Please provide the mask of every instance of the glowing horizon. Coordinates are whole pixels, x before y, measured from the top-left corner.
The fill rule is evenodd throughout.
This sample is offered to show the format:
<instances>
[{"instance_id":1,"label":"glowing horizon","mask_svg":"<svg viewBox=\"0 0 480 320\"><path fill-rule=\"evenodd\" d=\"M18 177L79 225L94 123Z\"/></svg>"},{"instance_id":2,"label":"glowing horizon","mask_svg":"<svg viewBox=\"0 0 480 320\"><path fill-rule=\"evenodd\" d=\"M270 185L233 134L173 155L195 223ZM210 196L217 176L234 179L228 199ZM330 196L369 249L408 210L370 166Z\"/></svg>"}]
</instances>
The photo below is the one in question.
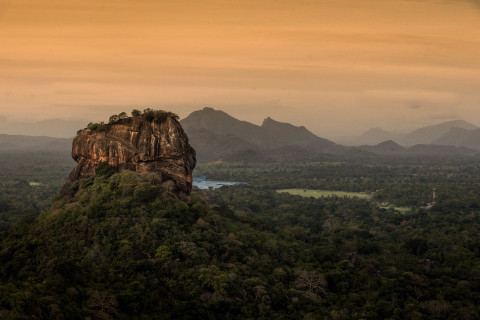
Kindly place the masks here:
<instances>
[{"instance_id":1,"label":"glowing horizon","mask_svg":"<svg viewBox=\"0 0 480 320\"><path fill-rule=\"evenodd\" d=\"M237 118L259 124L267 115L278 121L302 125L319 136L328 137L361 133L371 127L379 126L388 131L406 130L460 118L480 125L480 8L476 1L342 0L306 1L302 4L286 0L246 1L239 2L223 1L125 1L63 1L0 0L0 115L13 119L40 120L54 118L107 119L110 114L146 107L168 108L183 117L205 106L223 110Z\"/></svg>"}]
</instances>

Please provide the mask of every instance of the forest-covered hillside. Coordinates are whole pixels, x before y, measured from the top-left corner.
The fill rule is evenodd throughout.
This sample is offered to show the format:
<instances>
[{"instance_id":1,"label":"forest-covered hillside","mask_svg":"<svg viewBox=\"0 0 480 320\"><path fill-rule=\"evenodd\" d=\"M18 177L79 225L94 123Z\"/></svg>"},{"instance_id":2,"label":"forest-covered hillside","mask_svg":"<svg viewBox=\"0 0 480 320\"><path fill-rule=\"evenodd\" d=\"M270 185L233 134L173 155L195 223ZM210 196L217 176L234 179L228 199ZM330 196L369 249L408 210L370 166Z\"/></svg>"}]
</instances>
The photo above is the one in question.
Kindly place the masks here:
<instances>
[{"instance_id":1,"label":"forest-covered hillside","mask_svg":"<svg viewBox=\"0 0 480 320\"><path fill-rule=\"evenodd\" d=\"M1 234L0 267L0 313L4 319L358 319L477 319L480 314L480 251L478 195L479 168L474 158L432 158L390 158L340 163L252 164L232 163L200 164L197 172L213 179L237 180L243 178L244 184L211 190L194 190L188 199L180 201L158 177L126 171L119 173L103 168L92 178L81 180L65 197L55 196L50 209L40 214L23 214L19 222ZM275 192L286 187L338 190L373 193L373 199L326 197L317 199ZM412 207L407 213L381 207L379 201ZM437 187L437 204L430 209L420 208L430 199L432 187Z\"/></svg>"}]
</instances>

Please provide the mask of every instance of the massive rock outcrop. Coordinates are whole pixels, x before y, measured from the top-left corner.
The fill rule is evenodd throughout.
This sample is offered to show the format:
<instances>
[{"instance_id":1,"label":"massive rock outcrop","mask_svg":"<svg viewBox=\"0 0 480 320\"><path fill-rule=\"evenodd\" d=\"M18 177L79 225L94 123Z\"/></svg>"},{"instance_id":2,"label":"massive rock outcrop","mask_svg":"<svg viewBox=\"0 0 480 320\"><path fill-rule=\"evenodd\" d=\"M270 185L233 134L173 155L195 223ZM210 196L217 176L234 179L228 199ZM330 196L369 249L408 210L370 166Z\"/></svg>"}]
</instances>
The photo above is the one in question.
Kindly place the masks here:
<instances>
[{"instance_id":1,"label":"massive rock outcrop","mask_svg":"<svg viewBox=\"0 0 480 320\"><path fill-rule=\"evenodd\" d=\"M120 120L112 124L107 124L100 130L95 131L85 130L79 133L73 141L72 154L73 159L78 163L71 173L66 184L61 190L64 195L76 181L93 175L97 166L102 163L107 163L118 171L130 170L142 173L154 172L162 175L162 181L170 180L174 182L176 195L183 196L190 194L192 187L192 172L196 163L196 157L195 150L189 145L188 138L178 121L172 117L168 117L161 122L146 120L140 116Z\"/></svg>"}]
</instances>

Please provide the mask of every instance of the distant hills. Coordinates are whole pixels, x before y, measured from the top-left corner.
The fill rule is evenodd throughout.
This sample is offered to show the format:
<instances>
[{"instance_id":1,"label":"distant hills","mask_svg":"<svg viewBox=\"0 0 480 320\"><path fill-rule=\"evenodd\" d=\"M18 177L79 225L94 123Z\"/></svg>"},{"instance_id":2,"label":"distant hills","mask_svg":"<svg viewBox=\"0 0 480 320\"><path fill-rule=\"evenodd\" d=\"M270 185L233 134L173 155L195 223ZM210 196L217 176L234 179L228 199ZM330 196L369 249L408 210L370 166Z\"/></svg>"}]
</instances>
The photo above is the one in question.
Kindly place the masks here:
<instances>
[{"instance_id":1,"label":"distant hills","mask_svg":"<svg viewBox=\"0 0 480 320\"><path fill-rule=\"evenodd\" d=\"M0 151L61 151L70 152L72 147L72 138L58 138L41 136L39 137L20 135L14 135L0 134Z\"/></svg>"},{"instance_id":2,"label":"distant hills","mask_svg":"<svg viewBox=\"0 0 480 320\"><path fill-rule=\"evenodd\" d=\"M407 149L409 154L426 155L469 155L478 154L480 151L468 148L462 146L458 147L446 145L424 144L418 144Z\"/></svg>"},{"instance_id":3,"label":"distant hills","mask_svg":"<svg viewBox=\"0 0 480 320\"><path fill-rule=\"evenodd\" d=\"M399 144L406 146L411 146L419 144L431 144L448 132L453 128L457 128L469 130L474 130L479 128L475 125L462 120L456 120L454 121L450 121L431 126L420 128L408 134L399 140Z\"/></svg>"},{"instance_id":4,"label":"distant hills","mask_svg":"<svg viewBox=\"0 0 480 320\"><path fill-rule=\"evenodd\" d=\"M463 155L480 153L480 128L470 123L460 120L445 122L437 125L420 128L408 134L395 134L379 128L371 129L355 139L356 143L365 142L355 147L348 147L317 136L304 127L280 122L268 117L260 126L246 121L239 120L222 111L209 108L205 108L194 112L180 121L189 138L191 145L196 149L197 159L201 161L216 160L235 162L263 161L268 162L294 162L325 161L349 158L370 157L377 155ZM28 130L25 134L19 135L0 134L0 152L27 151L53 151L70 152L73 138L60 138L45 136L27 136ZM58 131L57 135L76 130L84 126L83 122L65 122L65 131ZM57 120L51 120L52 130L56 130ZM1 126L5 119L0 118L0 130L6 128Z\"/></svg>"},{"instance_id":5,"label":"distant hills","mask_svg":"<svg viewBox=\"0 0 480 320\"><path fill-rule=\"evenodd\" d=\"M302 126L298 127L291 124L278 122L269 117L264 120L261 126L237 119L222 111L209 108L205 108L194 112L180 122L189 136L191 145L197 150L197 159L202 160L245 161L323 161L337 157L370 157L375 154L388 155L461 155L479 153L475 148L469 148L458 145L444 145L440 143L432 144L431 142L438 139L457 126L464 128L475 128L477 127L464 121L452 121L433 126L418 129L408 134L400 135L388 132L379 128L371 129L360 137L365 141L372 143L372 145L365 144L358 147L347 147L317 136ZM411 147L404 147L403 145L413 144ZM387 137L392 139L381 140Z\"/></svg>"},{"instance_id":6,"label":"distant hills","mask_svg":"<svg viewBox=\"0 0 480 320\"><path fill-rule=\"evenodd\" d=\"M467 130L462 128L451 128L449 131L433 142L436 144L447 145L452 145L458 147L465 147L480 150L480 129L471 130Z\"/></svg>"},{"instance_id":7,"label":"distant hills","mask_svg":"<svg viewBox=\"0 0 480 320\"><path fill-rule=\"evenodd\" d=\"M455 120L420 128L408 133L395 133L389 132L377 127L377 128L370 129L358 137L352 137L340 139L341 143L354 146L367 145L375 145L382 142L391 140L403 146L409 147L419 144L429 144L452 145L451 143L444 143L438 139L450 132L451 129L456 129L473 130L480 129L475 125L462 120ZM469 146L463 145L454 145L457 146Z\"/></svg>"},{"instance_id":8,"label":"distant hills","mask_svg":"<svg viewBox=\"0 0 480 320\"><path fill-rule=\"evenodd\" d=\"M274 120L269 117L264 120L261 126L237 119L222 111L209 108L204 108L191 114L181 121L182 126L189 136L191 145L197 150L197 157L201 160L217 159L222 157L239 159L241 155L252 155L255 150L256 158L260 158L259 154L274 156L278 154L297 159L310 159L317 154L348 154L351 150L326 139L320 138L302 126L298 127L288 123L282 123ZM288 150L288 152L276 152L279 148L284 151Z\"/></svg>"},{"instance_id":9,"label":"distant hills","mask_svg":"<svg viewBox=\"0 0 480 320\"><path fill-rule=\"evenodd\" d=\"M407 150L407 149L403 147L395 142L391 140L390 140L379 143L373 146L369 145L364 145L359 147L359 150L360 149L374 153L379 154L405 154Z\"/></svg>"},{"instance_id":10,"label":"distant hills","mask_svg":"<svg viewBox=\"0 0 480 320\"><path fill-rule=\"evenodd\" d=\"M254 150L257 148L253 145L232 134L218 134L203 128L190 127L182 126L187 133L191 145L196 151L197 159L217 159L223 156L237 153L241 151L250 150Z\"/></svg>"},{"instance_id":11,"label":"distant hills","mask_svg":"<svg viewBox=\"0 0 480 320\"><path fill-rule=\"evenodd\" d=\"M40 121L32 123L20 122L10 122L4 117L0 117L0 134L35 136L43 136L61 138L73 138L76 134L77 130L83 128L87 125L87 121L77 120L67 120L53 119Z\"/></svg>"},{"instance_id":12,"label":"distant hills","mask_svg":"<svg viewBox=\"0 0 480 320\"><path fill-rule=\"evenodd\" d=\"M391 140L389 140L378 144L374 146L364 145L357 148L363 150L377 154L386 155L464 155L477 154L480 152L474 149L461 146L444 145L432 144L417 144L411 147L407 148L403 147L397 143Z\"/></svg>"},{"instance_id":13,"label":"distant hills","mask_svg":"<svg viewBox=\"0 0 480 320\"><path fill-rule=\"evenodd\" d=\"M184 128L193 128L204 129L219 135L232 135L260 148L272 148L294 144L292 145L306 146L321 139L309 131L304 127L296 127L291 124L278 122L270 118L266 118L261 126L256 125L246 121L242 121L235 118L222 111L210 108L206 108L192 113L180 122ZM335 145L333 142L323 139L326 142Z\"/></svg>"},{"instance_id":14,"label":"distant hills","mask_svg":"<svg viewBox=\"0 0 480 320\"><path fill-rule=\"evenodd\" d=\"M360 137L356 138L357 141L354 139L353 145L375 145L385 141L392 141L395 139L403 138L404 134L397 134L386 131L378 127L367 130Z\"/></svg>"}]
</instances>

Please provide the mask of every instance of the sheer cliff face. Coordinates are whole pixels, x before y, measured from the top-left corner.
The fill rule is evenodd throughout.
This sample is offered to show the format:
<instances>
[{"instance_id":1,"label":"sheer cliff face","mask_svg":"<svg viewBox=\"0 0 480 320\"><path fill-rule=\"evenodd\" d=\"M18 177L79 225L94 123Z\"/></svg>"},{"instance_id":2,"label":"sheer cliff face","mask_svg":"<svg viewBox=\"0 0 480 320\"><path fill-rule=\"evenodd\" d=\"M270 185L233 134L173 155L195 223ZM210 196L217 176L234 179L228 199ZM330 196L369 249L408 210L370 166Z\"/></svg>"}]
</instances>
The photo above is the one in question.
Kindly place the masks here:
<instances>
[{"instance_id":1,"label":"sheer cliff face","mask_svg":"<svg viewBox=\"0 0 480 320\"><path fill-rule=\"evenodd\" d=\"M68 181L61 191L67 190L77 180L91 176L95 173L95 167L102 163L107 163L119 171L127 169L141 173L155 172L161 174L163 181L172 180L175 184L175 190L178 195L189 195L192 188L192 172L196 163L195 150L189 145L187 136L178 121L169 117L161 123L145 120L141 117L133 117L114 124L107 125L104 132L91 132L85 131L79 134L73 141L72 154L73 159L78 163L70 175Z\"/></svg>"}]
</instances>

